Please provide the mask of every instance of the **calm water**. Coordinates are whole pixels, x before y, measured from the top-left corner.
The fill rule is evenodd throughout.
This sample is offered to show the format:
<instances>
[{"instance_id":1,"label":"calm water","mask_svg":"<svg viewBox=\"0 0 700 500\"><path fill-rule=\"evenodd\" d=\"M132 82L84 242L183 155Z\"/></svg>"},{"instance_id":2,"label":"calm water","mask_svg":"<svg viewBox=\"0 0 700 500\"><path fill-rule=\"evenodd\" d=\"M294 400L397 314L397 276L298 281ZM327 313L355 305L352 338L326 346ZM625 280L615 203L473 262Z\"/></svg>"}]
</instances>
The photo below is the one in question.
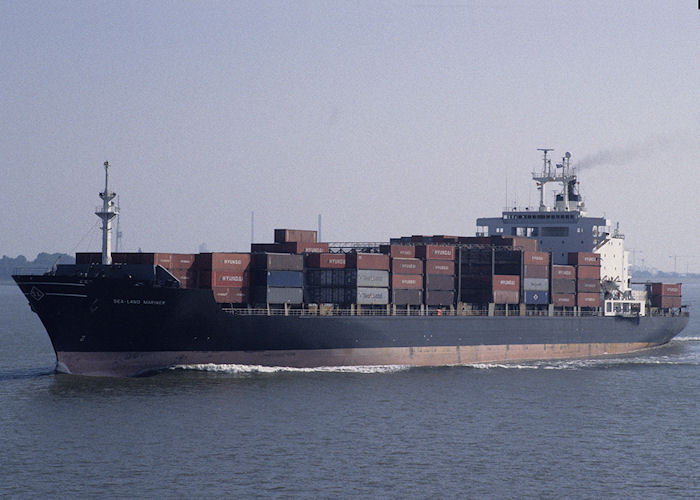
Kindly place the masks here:
<instances>
[{"instance_id":1,"label":"calm water","mask_svg":"<svg viewBox=\"0 0 700 500\"><path fill-rule=\"evenodd\" d=\"M16 287L0 286L0 497L258 497L523 498L700 498L700 321L695 316L681 338L664 347L610 360L532 363L511 367L490 366L426 369L350 371L247 371L233 367L205 370L173 370L150 378L132 379L90 378L53 374L54 355L43 328ZM685 285L684 296L700 315L700 285Z\"/></svg>"}]
</instances>

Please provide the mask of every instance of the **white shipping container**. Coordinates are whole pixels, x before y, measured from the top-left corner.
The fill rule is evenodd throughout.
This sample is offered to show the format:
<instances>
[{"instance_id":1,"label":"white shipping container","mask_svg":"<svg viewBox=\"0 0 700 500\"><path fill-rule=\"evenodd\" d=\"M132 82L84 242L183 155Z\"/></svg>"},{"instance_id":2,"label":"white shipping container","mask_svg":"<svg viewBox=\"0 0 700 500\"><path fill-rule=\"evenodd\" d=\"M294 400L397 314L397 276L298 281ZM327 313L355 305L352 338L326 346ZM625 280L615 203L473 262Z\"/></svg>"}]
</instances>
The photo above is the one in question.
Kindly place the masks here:
<instances>
[{"instance_id":1,"label":"white shipping container","mask_svg":"<svg viewBox=\"0 0 700 500\"><path fill-rule=\"evenodd\" d=\"M384 288L357 287L357 304L368 305L378 304L381 305L389 303L389 288Z\"/></svg>"},{"instance_id":2,"label":"white shipping container","mask_svg":"<svg viewBox=\"0 0 700 500\"><path fill-rule=\"evenodd\" d=\"M523 290L534 291L549 291L549 280L546 278L523 278Z\"/></svg>"},{"instance_id":3,"label":"white shipping container","mask_svg":"<svg viewBox=\"0 0 700 500\"><path fill-rule=\"evenodd\" d=\"M389 287L389 272L381 270L374 270L358 269L356 276L356 286L359 287L381 287L379 288Z\"/></svg>"}]
</instances>

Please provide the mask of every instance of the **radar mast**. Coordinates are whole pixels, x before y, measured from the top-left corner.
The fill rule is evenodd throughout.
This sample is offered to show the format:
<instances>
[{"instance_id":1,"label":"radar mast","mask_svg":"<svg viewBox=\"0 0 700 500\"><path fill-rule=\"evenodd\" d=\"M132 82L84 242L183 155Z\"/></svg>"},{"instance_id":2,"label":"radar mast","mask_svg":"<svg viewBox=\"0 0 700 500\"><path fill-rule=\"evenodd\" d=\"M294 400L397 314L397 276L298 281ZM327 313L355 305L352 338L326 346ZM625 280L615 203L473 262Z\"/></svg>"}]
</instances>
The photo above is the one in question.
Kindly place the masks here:
<instances>
[{"instance_id":1,"label":"radar mast","mask_svg":"<svg viewBox=\"0 0 700 500\"><path fill-rule=\"evenodd\" d=\"M561 183L562 187L562 192L556 195L553 210L559 211L584 210L584 205L577 187L578 182L575 168L571 166L570 160L572 156L570 152L566 152L560 163L556 164L554 169L552 169L551 160L547 155L554 149L544 148L538 148L538 151L543 151L543 166L541 172L533 172L532 177L537 184L537 188L540 192L540 211L549 211L553 209L547 206L546 201L546 184L552 182Z\"/></svg>"},{"instance_id":2,"label":"radar mast","mask_svg":"<svg viewBox=\"0 0 700 500\"><path fill-rule=\"evenodd\" d=\"M541 173L533 173L533 178L537 183L538 189L540 192L540 202L539 211L546 211L547 207L545 202L546 192L546 183L554 181L551 170L551 159L548 158L548 153L555 150L550 148L538 148L538 151L543 151L543 169Z\"/></svg>"}]
</instances>

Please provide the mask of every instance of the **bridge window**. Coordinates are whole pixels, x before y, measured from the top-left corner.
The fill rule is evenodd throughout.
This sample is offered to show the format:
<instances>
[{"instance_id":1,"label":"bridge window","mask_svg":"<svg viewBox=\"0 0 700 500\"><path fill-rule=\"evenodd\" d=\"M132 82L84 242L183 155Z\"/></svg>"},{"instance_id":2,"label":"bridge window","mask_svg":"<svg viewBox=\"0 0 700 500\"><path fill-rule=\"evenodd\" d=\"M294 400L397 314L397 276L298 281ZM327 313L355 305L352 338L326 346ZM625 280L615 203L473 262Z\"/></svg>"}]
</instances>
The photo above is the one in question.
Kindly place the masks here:
<instances>
[{"instance_id":1,"label":"bridge window","mask_svg":"<svg viewBox=\"0 0 700 500\"><path fill-rule=\"evenodd\" d=\"M569 233L569 227L542 227L542 236L557 237L568 237Z\"/></svg>"},{"instance_id":2,"label":"bridge window","mask_svg":"<svg viewBox=\"0 0 700 500\"><path fill-rule=\"evenodd\" d=\"M537 237L538 235L538 228L536 227L516 227L515 230L514 235L518 236L533 237Z\"/></svg>"}]
</instances>

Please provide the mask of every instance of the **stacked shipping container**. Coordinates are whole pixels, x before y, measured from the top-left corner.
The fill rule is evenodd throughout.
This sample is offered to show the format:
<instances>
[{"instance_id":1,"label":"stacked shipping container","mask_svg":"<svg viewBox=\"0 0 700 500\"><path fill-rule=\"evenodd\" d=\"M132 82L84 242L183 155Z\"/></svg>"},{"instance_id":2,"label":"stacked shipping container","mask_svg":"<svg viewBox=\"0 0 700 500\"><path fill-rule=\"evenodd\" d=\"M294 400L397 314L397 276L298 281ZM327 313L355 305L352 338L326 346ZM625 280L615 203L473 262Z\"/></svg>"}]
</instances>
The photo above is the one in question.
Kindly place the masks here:
<instances>
[{"instance_id":1,"label":"stacked shipping container","mask_svg":"<svg viewBox=\"0 0 700 500\"><path fill-rule=\"evenodd\" d=\"M251 249L254 267L252 279L255 286L253 297L253 302L259 304L301 304L306 301L304 293L304 254L327 254L323 264L329 264L328 249L328 243L317 243L317 232L312 230L286 229L274 229L274 243L251 244ZM320 267L321 263L320 257L316 262Z\"/></svg>"},{"instance_id":2,"label":"stacked shipping container","mask_svg":"<svg viewBox=\"0 0 700 500\"><path fill-rule=\"evenodd\" d=\"M492 302L498 304L517 304L520 300L520 280L523 250L501 247L475 247L469 248L463 248L458 262L461 285L461 300L466 303L483 304ZM512 286L516 280L518 286L514 288Z\"/></svg>"},{"instance_id":3,"label":"stacked shipping container","mask_svg":"<svg viewBox=\"0 0 700 500\"><path fill-rule=\"evenodd\" d=\"M538 305L545 305L549 303L549 253L545 252L524 251L523 254L523 268L522 273L523 277L522 281L523 295L522 299L525 304Z\"/></svg>"},{"instance_id":4,"label":"stacked shipping container","mask_svg":"<svg viewBox=\"0 0 700 500\"><path fill-rule=\"evenodd\" d=\"M492 281L492 288L493 304L518 304L520 296L520 275L494 275Z\"/></svg>"},{"instance_id":5,"label":"stacked shipping container","mask_svg":"<svg viewBox=\"0 0 700 500\"><path fill-rule=\"evenodd\" d=\"M380 246L381 253L328 253L328 243L318 243L316 231L276 229L274 243L251 245L261 253L207 253L197 254L133 253L113 253L114 263L162 265L180 280L181 286L212 289L216 302L270 304L331 303L341 305L357 304L364 305L392 303L398 305L448 306L460 302L483 305L487 303L541 305L549 303L559 306L600 307L600 257L596 253L569 253L569 266L551 265L549 253L536 251L536 240L516 237L463 237L439 235L429 236L416 235L392 240L392 244ZM652 305L659 307L680 307L680 285L653 284L651 291ZM100 253L77 253L76 263L100 263ZM463 245L459 250L451 242ZM460 296L454 297L459 288Z\"/></svg>"},{"instance_id":6,"label":"stacked shipping container","mask_svg":"<svg viewBox=\"0 0 700 500\"><path fill-rule=\"evenodd\" d=\"M304 299L303 293L304 275L304 261L302 255L298 255L274 253L258 253L252 255L252 261L253 303L260 304L302 304Z\"/></svg>"},{"instance_id":7,"label":"stacked shipping container","mask_svg":"<svg viewBox=\"0 0 700 500\"><path fill-rule=\"evenodd\" d=\"M390 259L388 255L373 253L351 253L346 255L346 264L350 271L350 278L356 297L355 303L359 305L384 305L389 303L389 277Z\"/></svg>"},{"instance_id":8,"label":"stacked shipping container","mask_svg":"<svg viewBox=\"0 0 700 500\"><path fill-rule=\"evenodd\" d=\"M454 292L455 284L455 247L452 245L423 245L416 247L416 253L417 257L423 258L425 271L424 302L427 306L452 306L455 302ZM452 241L455 237L441 236L442 240L447 241Z\"/></svg>"},{"instance_id":9,"label":"stacked shipping container","mask_svg":"<svg viewBox=\"0 0 700 500\"><path fill-rule=\"evenodd\" d=\"M415 257L415 246L390 245L392 246L381 246L380 251L389 255L391 270L391 302L397 305L416 306L422 304L423 298L423 261Z\"/></svg>"},{"instance_id":10,"label":"stacked shipping container","mask_svg":"<svg viewBox=\"0 0 700 500\"><path fill-rule=\"evenodd\" d=\"M171 256L171 267L167 268L180 282L182 288L193 288L197 286L197 268L195 264L196 254L191 254L173 253Z\"/></svg>"},{"instance_id":11,"label":"stacked shipping container","mask_svg":"<svg viewBox=\"0 0 700 500\"><path fill-rule=\"evenodd\" d=\"M232 253L215 252L197 254L195 260L195 267L197 274L197 283L199 288L211 289L216 302L225 303L243 304L248 303L250 295L250 273L251 255L247 253Z\"/></svg>"},{"instance_id":12,"label":"stacked shipping container","mask_svg":"<svg viewBox=\"0 0 700 500\"><path fill-rule=\"evenodd\" d=\"M601 284L600 255L595 253L585 252L573 252L568 254L568 263L576 268L576 305L579 307L585 307L598 308L601 304L600 294L601 290Z\"/></svg>"},{"instance_id":13,"label":"stacked shipping container","mask_svg":"<svg viewBox=\"0 0 700 500\"><path fill-rule=\"evenodd\" d=\"M461 301L474 304L486 304L492 301L491 278L493 271L494 252L492 248L486 247L473 247L471 248L462 248L457 260L458 272L458 281L457 285L461 290Z\"/></svg>"},{"instance_id":14,"label":"stacked shipping container","mask_svg":"<svg viewBox=\"0 0 700 500\"><path fill-rule=\"evenodd\" d=\"M317 231L313 230L287 229L274 229L274 243L301 242L308 242L313 243L317 242Z\"/></svg>"},{"instance_id":15,"label":"stacked shipping container","mask_svg":"<svg viewBox=\"0 0 700 500\"><path fill-rule=\"evenodd\" d=\"M306 255L306 262L304 292L304 302L309 303L323 303L343 305L354 303L355 297L347 283L346 258L345 254L319 253Z\"/></svg>"},{"instance_id":16,"label":"stacked shipping container","mask_svg":"<svg viewBox=\"0 0 700 500\"><path fill-rule=\"evenodd\" d=\"M574 266L564 265L551 265L551 303L556 306L561 307L572 307L576 306L576 270Z\"/></svg>"},{"instance_id":17,"label":"stacked shipping container","mask_svg":"<svg viewBox=\"0 0 700 500\"><path fill-rule=\"evenodd\" d=\"M340 305L357 304L387 304L389 296L388 290L389 284L389 261L387 256L376 254L319 254L319 256L311 255L307 256L307 268L305 272L305 285L304 294L306 303L331 303Z\"/></svg>"},{"instance_id":18,"label":"stacked shipping container","mask_svg":"<svg viewBox=\"0 0 700 500\"><path fill-rule=\"evenodd\" d=\"M319 253L326 253L329 249L328 243L317 242L317 232L312 230L286 229L274 229L274 243L255 243L251 244L251 252L284 253L296 254Z\"/></svg>"},{"instance_id":19,"label":"stacked shipping container","mask_svg":"<svg viewBox=\"0 0 700 500\"><path fill-rule=\"evenodd\" d=\"M681 307L681 284L679 283L675 284L651 283L648 291L652 306L660 308L677 308Z\"/></svg>"}]
</instances>

